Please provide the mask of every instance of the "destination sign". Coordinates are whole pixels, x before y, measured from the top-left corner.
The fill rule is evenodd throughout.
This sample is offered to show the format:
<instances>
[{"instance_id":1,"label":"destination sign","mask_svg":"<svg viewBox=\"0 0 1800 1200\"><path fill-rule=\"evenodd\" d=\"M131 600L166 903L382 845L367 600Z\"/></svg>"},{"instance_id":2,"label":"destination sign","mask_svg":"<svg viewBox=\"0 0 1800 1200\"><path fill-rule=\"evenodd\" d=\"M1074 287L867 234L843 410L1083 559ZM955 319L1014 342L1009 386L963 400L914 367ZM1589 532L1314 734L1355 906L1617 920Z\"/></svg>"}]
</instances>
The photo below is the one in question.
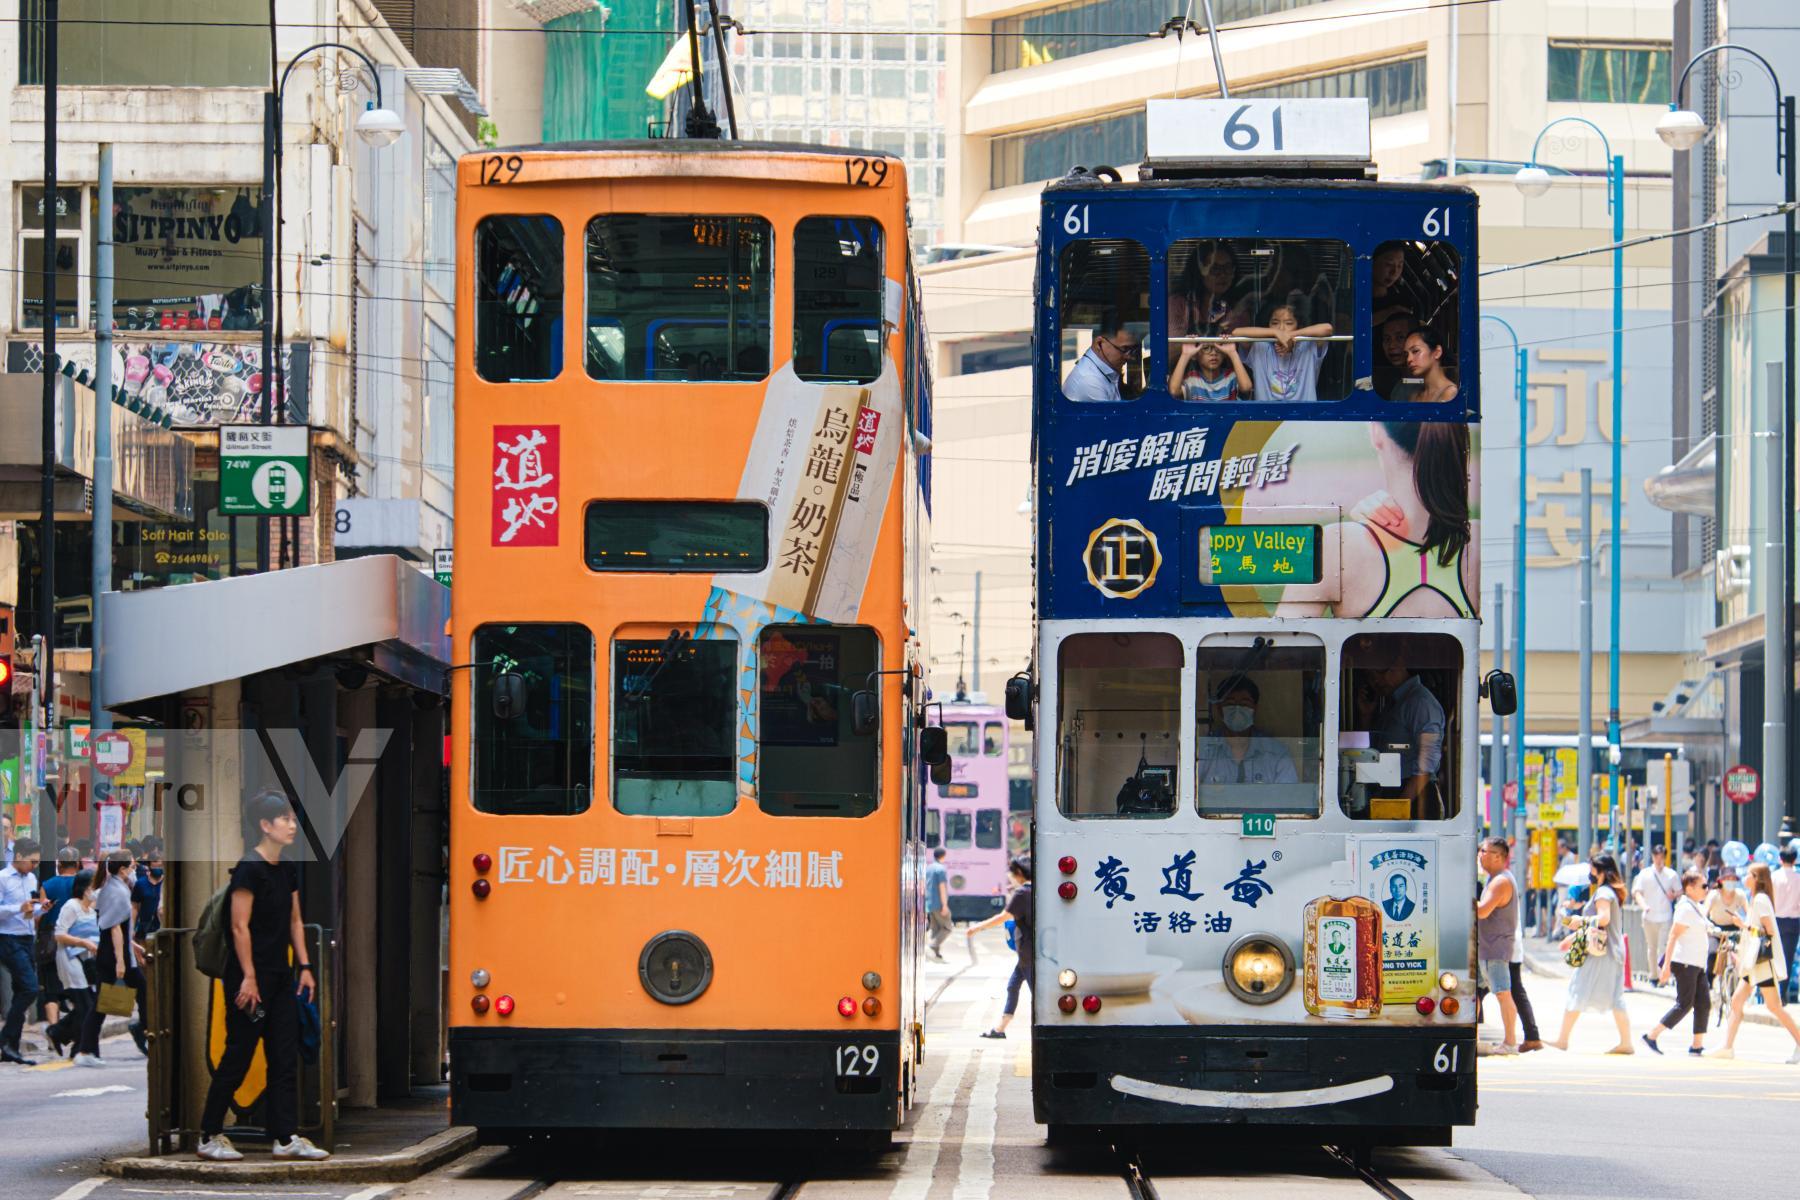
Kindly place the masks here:
<instances>
[{"instance_id":1,"label":"destination sign","mask_svg":"<svg viewBox=\"0 0 1800 1200\"><path fill-rule=\"evenodd\" d=\"M1237 525L1203 527L1200 532L1201 581L1212 585L1309 584L1320 581L1319 544L1321 529L1319 525Z\"/></svg>"}]
</instances>

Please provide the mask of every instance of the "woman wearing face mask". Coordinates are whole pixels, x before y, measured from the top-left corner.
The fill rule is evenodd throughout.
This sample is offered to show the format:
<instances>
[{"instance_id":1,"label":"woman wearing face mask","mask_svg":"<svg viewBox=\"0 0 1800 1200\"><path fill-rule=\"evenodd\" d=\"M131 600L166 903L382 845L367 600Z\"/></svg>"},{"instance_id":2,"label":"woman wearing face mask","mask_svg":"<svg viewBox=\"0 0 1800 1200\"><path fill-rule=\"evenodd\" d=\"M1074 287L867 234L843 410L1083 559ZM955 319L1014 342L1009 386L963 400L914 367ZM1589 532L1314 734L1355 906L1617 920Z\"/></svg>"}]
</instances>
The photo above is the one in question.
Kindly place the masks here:
<instances>
[{"instance_id":1,"label":"woman wearing face mask","mask_svg":"<svg viewBox=\"0 0 1800 1200\"><path fill-rule=\"evenodd\" d=\"M1759 991L1767 1009L1782 1024L1796 1044L1796 1049L1786 1062L1800 1065L1800 1026L1786 1010L1780 999L1780 986L1786 979L1791 948L1783 947L1775 916L1773 873L1765 863L1757 862L1749 867L1748 916L1738 919L1739 925L1759 949L1731 999L1725 1045L1712 1057L1735 1058L1734 1041L1744 1017L1745 1008L1752 990Z\"/></svg>"},{"instance_id":2,"label":"woman wearing face mask","mask_svg":"<svg viewBox=\"0 0 1800 1200\"><path fill-rule=\"evenodd\" d=\"M1247 675L1237 674L1223 680L1214 691L1212 735L1202 744L1198 780L1203 785L1296 783L1297 773L1291 756L1281 740L1268 735L1256 726L1256 711L1260 701L1260 689Z\"/></svg>"},{"instance_id":3,"label":"woman wearing face mask","mask_svg":"<svg viewBox=\"0 0 1800 1200\"><path fill-rule=\"evenodd\" d=\"M1706 895L1704 875L1690 870L1681 877L1683 895L1675 904L1666 948L1663 954L1659 985L1669 984L1672 975L1676 981L1676 1003L1642 1039L1653 1053L1663 1054L1658 1044L1661 1035L1673 1029L1691 1009L1693 1016L1690 1055L1699 1056L1704 1052L1703 1041L1710 1014L1710 990L1707 978L1707 921L1702 908Z\"/></svg>"},{"instance_id":4,"label":"woman wearing face mask","mask_svg":"<svg viewBox=\"0 0 1800 1200\"><path fill-rule=\"evenodd\" d=\"M1559 1038L1550 1044L1566 1052L1573 1028L1582 1012L1611 1011L1619 1036L1619 1043L1605 1053L1619 1055L1633 1055L1628 1016L1623 1004L1623 977L1621 899L1626 890L1614 858L1603 853L1590 863L1590 897L1581 914L1568 920L1570 924L1587 928L1587 956L1572 978Z\"/></svg>"},{"instance_id":5,"label":"woman wearing face mask","mask_svg":"<svg viewBox=\"0 0 1800 1200\"><path fill-rule=\"evenodd\" d=\"M88 972L98 947L95 876L91 870L83 870L74 875L70 896L58 915L54 935L57 948L55 966L70 1008L56 1024L45 1031L54 1050L61 1052L65 1045L74 1046L84 1028L94 1002L94 991ZM101 1066L97 1054L90 1054L84 1051L76 1057L76 1066Z\"/></svg>"},{"instance_id":6,"label":"woman wearing face mask","mask_svg":"<svg viewBox=\"0 0 1800 1200\"><path fill-rule=\"evenodd\" d=\"M135 869L131 853L121 850L107 855L104 864L104 883L99 892L96 909L99 938L95 961L95 985L124 983L136 987L139 980L138 962L134 951L131 923L131 890L135 880ZM96 1006L87 1015L78 1048L79 1053L98 1056L100 1036L105 1017Z\"/></svg>"}]
</instances>

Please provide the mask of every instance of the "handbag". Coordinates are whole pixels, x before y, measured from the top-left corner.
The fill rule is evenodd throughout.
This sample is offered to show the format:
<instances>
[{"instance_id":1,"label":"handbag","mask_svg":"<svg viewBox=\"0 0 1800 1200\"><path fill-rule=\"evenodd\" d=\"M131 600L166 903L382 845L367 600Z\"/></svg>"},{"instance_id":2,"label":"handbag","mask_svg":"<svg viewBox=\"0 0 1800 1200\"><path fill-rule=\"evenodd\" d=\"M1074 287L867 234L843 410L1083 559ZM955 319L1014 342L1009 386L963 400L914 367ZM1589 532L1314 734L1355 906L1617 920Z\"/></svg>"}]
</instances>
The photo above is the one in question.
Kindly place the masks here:
<instances>
[{"instance_id":1,"label":"handbag","mask_svg":"<svg viewBox=\"0 0 1800 1200\"><path fill-rule=\"evenodd\" d=\"M1584 926L1578 927L1563 940L1559 947L1563 950L1565 963L1572 968L1580 968L1588 957L1588 945L1589 929Z\"/></svg>"},{"instance_id":2,"label":"handbag","mask_svg":"<svg viewBox=\"0 0 1800 1200\"><path fill-rule=\"evenodd\" d=\"M136 999L136 992L134 988L117 983L102 983L99 987L99 993L96 1007L100 1013L110 1016L129 1016L135 1007Z\"/></svg>"}]
</instances>

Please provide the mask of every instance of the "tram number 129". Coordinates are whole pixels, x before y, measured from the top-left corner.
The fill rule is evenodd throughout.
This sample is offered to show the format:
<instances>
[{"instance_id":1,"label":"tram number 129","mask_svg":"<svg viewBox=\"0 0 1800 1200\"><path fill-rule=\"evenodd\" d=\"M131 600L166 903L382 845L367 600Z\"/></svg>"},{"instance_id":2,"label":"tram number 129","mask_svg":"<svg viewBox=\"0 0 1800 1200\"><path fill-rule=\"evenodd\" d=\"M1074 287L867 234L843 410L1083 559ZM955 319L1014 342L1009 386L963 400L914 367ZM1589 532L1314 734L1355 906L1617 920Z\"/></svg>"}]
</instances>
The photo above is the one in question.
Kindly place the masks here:
<instances>
[{"instance_id":1,"label":"tram number 129","mask_svg":"<svg viewBox=\"0 0 1800 1200\"><path fill-rule=\"evenodd\" d=\"M875 1075L879 1064L879 1054L878 1047L871 1045L845 1045L838 1048L836 1054L836 1072L839 1077L865 1077Z\"/></svg>"}]
</instances>

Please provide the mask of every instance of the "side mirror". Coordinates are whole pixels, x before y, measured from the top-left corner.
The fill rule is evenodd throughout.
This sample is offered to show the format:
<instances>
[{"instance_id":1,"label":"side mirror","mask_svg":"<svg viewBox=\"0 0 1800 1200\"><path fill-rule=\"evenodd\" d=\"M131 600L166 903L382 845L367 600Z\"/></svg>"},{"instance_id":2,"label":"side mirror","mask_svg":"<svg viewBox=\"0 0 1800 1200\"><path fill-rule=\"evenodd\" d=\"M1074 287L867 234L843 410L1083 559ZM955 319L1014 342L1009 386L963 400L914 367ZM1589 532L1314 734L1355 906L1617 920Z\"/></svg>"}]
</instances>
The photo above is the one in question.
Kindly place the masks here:
<instances>
[{"instance_id":1,"label":"side mirror","mask_svg":"<svg viewBox=\"0 0 1800 1200\"><path fill-rule=\"evenodd\" d=\"M934 783L936 780L936 770L941 764L948 773L950 761L947 732L942 726L928 726L919 732L919 756L933 771ZM948 781L949 777L947 773L944 782Z\"/></svg>"},{"instance_id":2,"label":"side mirror","mask_svg":"<svg viewBox=\"0 0 1800 1200\"><path fill-rule=\"evenodd\" d=\"M851 698L852 730L854 734L864 736L876 733L879 727L879 703L876 694L869 690L861 690L854 693Z\"/></svg>"},{"instance_id":3,"label":"side mirror","mask_svg":"<svg viewBox=\"0 0 1800 1200\"><path fill-rule=\"evenodd\" d=\"M1498 669L1490 672L1484 681L1482 690L1487 697L1491 711L1497 716L1509 716L1516 712L1518 704L1515 679L1510 673Z\"/></svg>"},{"instance_id":4,"label":"side mirror","mask_svg":"<svg viewBox=\"0 0 1800 1200\"><path fill-rule=\"evenodd\" d=\"M1005 712L1009 719L1024 721L1030 720L1033 688L1032 679L1029 672L1022 671L1006 681L1005 688Z\"/></svg>"},{"instance_id":5,"label":"side mirror","mask_svg":"<svg viewBox=\"0 0 1800 1200\"><path fill-rule=\"evenodd\" d=\"M508 721L522 715L526 702L525 680L517 672L505 672L495 677L492 684L491 701L492 716L497 720Z\"/></svg>"},{"instance_id":6,"label":"side mirror","mask_svg":"<svg viewBox=\"0 0 1800 1200\"><path fill-rule=\"evenodd\" d=\"M951 783L953 774L951 762L947 758L941 761L930 764L928 768L929 778L933 785L941 786Z\"/></svg>"}]
</instances>

